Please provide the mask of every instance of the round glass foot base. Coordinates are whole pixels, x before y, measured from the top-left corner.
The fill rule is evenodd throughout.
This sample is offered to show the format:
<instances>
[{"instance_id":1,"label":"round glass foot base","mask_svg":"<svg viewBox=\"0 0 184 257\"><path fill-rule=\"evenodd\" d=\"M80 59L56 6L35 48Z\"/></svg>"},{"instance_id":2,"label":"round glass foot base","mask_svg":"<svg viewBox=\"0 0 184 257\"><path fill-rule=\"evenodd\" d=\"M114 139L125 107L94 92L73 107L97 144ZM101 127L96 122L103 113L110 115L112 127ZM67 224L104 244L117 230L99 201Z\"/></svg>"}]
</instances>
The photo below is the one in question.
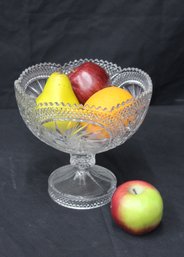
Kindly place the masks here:
<instances>
[{"instance_id":1,"label":"round glass foot base","mask_svg":"<svg viewBox=\"0 0 184 257\"><path fill-rule=\"evenodd\" d=\"M59 204L66 207L76 209L90 209L99 207L106 204L110 202L112 195L116 188L117 183L116 178L112 172L105 168L100 166L95 165L84 170L80 170L76 167L71 165L67 165L62 167L55 170L50 176L48 182L48 190L49 194L54 201Z\"/></svg>"}]
</instances>

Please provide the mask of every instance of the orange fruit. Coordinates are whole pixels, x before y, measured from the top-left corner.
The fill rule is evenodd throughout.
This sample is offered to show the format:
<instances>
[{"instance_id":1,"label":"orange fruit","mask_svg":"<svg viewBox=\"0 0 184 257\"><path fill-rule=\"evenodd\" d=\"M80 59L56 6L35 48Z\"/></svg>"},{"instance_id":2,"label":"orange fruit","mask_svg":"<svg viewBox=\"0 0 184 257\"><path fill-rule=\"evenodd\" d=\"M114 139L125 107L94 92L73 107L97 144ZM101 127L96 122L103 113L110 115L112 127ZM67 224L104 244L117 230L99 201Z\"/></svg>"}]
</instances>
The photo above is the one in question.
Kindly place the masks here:
<instances>
[{"instance_id":1,"label":"orange fruit","mask_svg":"<svg viewBox=\"0 0 184 257\"><path fill-rule=\"evenodd\" d=\"M100 90L94 94L86 101L84 106L93 107L91 106L106 108L106 110L98 110L99 115L100 115L105 113L113 115L113 116L116 115L126 107L128 107L129 104L130 106L130 103L126 103L118 108L115 108L115 109L111 111L112 107L116 107L117 105L127 101L133 98L133 96L126 90L122 88L114 86L110 86ZM91 124L90 123L87 127L88 134L89 133L91 133L98 134L97 138L109 138L109 134L105 130L102 130L101 134L96 132L99 130L99 126ZM128 125L129 121L127 119L123 121L124 126Z\"/></svg>"}]
</instances>

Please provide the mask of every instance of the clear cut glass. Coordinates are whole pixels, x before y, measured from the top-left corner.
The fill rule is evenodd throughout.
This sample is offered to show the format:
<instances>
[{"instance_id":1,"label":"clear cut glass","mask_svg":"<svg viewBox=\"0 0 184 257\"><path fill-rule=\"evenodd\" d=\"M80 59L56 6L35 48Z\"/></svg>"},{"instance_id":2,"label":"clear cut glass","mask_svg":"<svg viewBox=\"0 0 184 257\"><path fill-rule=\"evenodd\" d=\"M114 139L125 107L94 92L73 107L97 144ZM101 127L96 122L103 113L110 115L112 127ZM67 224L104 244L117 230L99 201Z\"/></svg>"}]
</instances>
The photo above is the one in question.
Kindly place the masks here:
<instances>
[{"instance_id":1,"label":"clear cut glass","mask_svg":"<svg viewBox=\"0 0 184 257\"><path fill-rule=\"evenodd\" d=\"M101 60L81 59L67 63L62 66L58 64L46 63L38 64L25 70L15 82L15 93L18 106L21 115L27 126L35 136L47 144L59 150L70 154L70 164L59 168L51 173L48 182L48 190L49 194L54 201L63 206L76 209L89 209L98 207L110 202L112 195L116 188L116 178L112 172L105 168L95 164L95 154L109 150L122 144L135 133L143 121L149 106L152 93L152 82L148 74L141 70L136 68L127 68L123 69L115 64ZM110 79L110 84L119 87L124 88L132 94L133 98L123 103L113 106L110 111L100 106L97 107L93 106L73 105L55 102L46 102L39 105L39 109L36 103L36 98L42 91L45 85L47 79L54 71L58 71L67 74L75 68L86 61L90 61L99 65L105 69L109 75Z\"/></svg>"}]
</instances>

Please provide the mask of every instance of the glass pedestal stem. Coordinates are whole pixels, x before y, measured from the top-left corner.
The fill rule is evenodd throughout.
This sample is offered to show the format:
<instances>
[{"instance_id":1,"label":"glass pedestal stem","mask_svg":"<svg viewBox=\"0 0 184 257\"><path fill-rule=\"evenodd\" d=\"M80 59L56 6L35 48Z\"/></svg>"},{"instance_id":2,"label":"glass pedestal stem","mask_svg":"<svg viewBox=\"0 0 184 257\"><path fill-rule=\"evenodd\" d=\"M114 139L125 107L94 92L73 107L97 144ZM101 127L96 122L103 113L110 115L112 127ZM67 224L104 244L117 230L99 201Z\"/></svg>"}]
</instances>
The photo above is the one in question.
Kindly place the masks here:
<instances>
[{"instance_id":1,"label":"glass pedestal stem","mask_svg":"<svg viewBox=\"0 0 184 257\"><path fill-rule=\"evenodd\" d=\"M95 154L70 154L70 164L57 169L50 175L49 180L49 185L48 189L51 197L54 201L61 205L69 208L80 209L87 209L96 208L110 202L113 193L116 188L116 179L113 173L112 173L107 169L103 167L95 165Z\"/></svg>"},{"instance_id":2,"label":"glass pedestal stem","mask_svg":"<svg viewBox=\"0 0 184 257\"><path fill-rule=\"evenodd\" d=\"M76 171L76 172L74 179L78 181L79 185L81 185L86 183L86 176L90 176L89 171L88 173L88 168L94 166L96 161L95 160L95 155L93 154L79 155L81 154L71 154L70 157L70 161L71 165L75 167Z\"/></svg>"}]
</instances>

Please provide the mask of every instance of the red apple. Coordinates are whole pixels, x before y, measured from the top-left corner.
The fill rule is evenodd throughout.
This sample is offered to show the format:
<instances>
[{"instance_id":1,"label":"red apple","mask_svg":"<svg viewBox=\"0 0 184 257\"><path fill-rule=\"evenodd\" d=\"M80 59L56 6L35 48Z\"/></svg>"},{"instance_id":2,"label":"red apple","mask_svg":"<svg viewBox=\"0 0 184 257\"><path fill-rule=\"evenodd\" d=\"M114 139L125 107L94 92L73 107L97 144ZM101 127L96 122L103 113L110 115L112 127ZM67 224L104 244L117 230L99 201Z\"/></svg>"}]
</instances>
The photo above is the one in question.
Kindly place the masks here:
<instances>
[{"instance_id":1,"label":"red apple","mask_svg":"<svg viewBox=\"0 0 184 257\"><path fill-rule=\"evenodd\" d=\"M103 68L96 64L92 62L85 62L76 68L68 75L72 84L73 89L80 103L84 104L91 95L107 86L109 78L108 74L107 73Z\"/></svg>"},{"instance_id":2,"label":"red apple","mask_svg":"<svg viewBox=\"0 0 184 257\"><path fill-rule=\"evenodd\" d=\"M111 213L114 221L126 231L132 234L139 235L144 234L150 232L156 228L159 224L162 218L163 212L163 203L162 198L158 190L152 185L144 181L134 180L135 181L130 181L123 184L118 187L113 195L111 203Z\"/></svg>"}]
</instances>

